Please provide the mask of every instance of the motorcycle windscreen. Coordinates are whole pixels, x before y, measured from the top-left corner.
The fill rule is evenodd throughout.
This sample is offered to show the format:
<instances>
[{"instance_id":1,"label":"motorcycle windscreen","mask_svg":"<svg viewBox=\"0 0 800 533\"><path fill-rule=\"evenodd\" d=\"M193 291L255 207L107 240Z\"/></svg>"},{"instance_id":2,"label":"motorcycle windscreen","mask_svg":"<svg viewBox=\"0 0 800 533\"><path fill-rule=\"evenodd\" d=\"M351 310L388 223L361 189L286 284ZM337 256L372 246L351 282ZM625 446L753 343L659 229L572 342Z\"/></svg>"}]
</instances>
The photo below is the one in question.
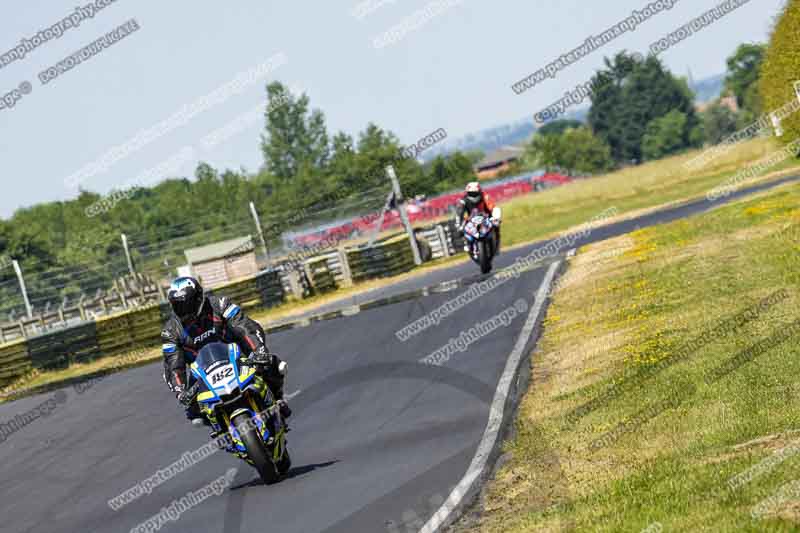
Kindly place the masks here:
<instances>
[{"instance_id":1,"label":"motorcycle windscreen","mask_svg":"<svg viewBox=\"0 0 800 533\"><path fill-rule=\"evenodd\" d=\"M229 362L229 345L221 342L214 342L206 345L200 350L195 360L198 366L208 372L214 364L220 362Z\"/></svg>"},{"instance_id":2,"label":"motorcycle windscreen","mask_svg":"<svg viewBox=\"0 0 800 533\"><path fill-rule=\"evenodd\" d=\"M219 401L219 396L233 392L239 385L236 373L236 369L231 356L232 345L221 343L210 343L202 348L192 366L192 370L201 382L198 398L201 401Z\"/></svg>"}]
</instances>

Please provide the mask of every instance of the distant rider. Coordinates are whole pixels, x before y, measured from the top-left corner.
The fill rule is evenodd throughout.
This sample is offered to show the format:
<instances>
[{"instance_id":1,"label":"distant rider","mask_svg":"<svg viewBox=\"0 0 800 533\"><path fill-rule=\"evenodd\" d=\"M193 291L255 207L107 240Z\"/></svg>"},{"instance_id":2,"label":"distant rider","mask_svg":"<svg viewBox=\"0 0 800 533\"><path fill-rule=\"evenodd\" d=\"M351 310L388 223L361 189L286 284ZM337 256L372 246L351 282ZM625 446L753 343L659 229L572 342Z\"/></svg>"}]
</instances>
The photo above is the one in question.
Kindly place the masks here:
<instances>
[{"instance_id":1,"label":"distant rider","mask_svg":"<svg viewBox=\"0 0 800 533\"><path fill-rule=\"evenodd\" d=\"M172 312L165 324L161 334L164 359L164 378L171 391L175 393L180 403L184 405L188 419L208 423L200 412L198 404L190 396L188 389L195 381L187 371L187 364L193 362L200 349L207 344L214 342L236 343L243 354L249 354L251 362L270 389L278 403L283 417L287 418L292 414L283 397L283 384L288 365L266 349L264 329L255 321L246 316L239 306L233 303L226 297L206 296L199 281L191 277L179 277L170 286L167 296Z\"/></svg>"},{"instance_id":2,"label":"distant rider","mask_svg":"<svg viewBox=\"0 0 800 533\"><path fill-rule=\"evenodd\" d=\"M464 196L459 201L457 207L457 217L459 225L459 230L463 232L466 223L473 215L481 213L492 218L495 225L497 243L496 254L499 254L500 248L500 229L501 211L490 198L489 194L483 191L479 182L469 182L466 187ZM466 252L470 251L469 243L465 241L464 248Z\"/></svg>"}]
</instances>

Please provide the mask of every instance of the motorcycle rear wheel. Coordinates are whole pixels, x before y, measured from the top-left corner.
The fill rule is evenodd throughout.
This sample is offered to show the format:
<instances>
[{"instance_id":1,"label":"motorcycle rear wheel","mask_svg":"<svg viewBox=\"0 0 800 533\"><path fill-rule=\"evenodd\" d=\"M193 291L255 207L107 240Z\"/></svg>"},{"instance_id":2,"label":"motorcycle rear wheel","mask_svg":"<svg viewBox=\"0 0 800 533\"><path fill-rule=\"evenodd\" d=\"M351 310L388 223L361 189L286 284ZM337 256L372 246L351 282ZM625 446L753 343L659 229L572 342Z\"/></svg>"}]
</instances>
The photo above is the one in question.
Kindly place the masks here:
<instances>
[{"instance_id":1,"label":"motorcycle rear wheel","mask_svg":"<svg viewBox=\"0 0 800 533\"><path fill-rule=\"evenodd\" d=\"M245 447L249 457L252 461L262 480L266 484L271 484L277 482L279 478L278 472L268 453L264 444L257 431L251 423L251 416L247 413L242 413L233 418L231 422L236 429Z\"/></svg>"}]
</instances>

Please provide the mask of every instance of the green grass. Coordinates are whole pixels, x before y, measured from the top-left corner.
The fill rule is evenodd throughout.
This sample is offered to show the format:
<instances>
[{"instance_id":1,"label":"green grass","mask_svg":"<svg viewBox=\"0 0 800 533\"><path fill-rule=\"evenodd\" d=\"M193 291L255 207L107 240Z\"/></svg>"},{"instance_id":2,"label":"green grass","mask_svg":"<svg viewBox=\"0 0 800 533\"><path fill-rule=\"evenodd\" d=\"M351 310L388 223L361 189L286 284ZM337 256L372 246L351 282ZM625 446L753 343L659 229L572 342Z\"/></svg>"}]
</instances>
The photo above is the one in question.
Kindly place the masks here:
<instances>
[{"instance_id":1,"label":"green grass","mask_svg":"<svg viewBox=\"0 0 800 533\"><path fill-rule=\"evenodd\" d=\"M504 204L504 218L503 235L504 243L511 245L533 241L587 222L607 208L615 207L621 214L629 214L675 202L703 197L709 190L723 183L740 169L746 167L779 148L769 140L757 140L737 145L736 149L718 158L696 172L687 172L683 165L699 153L694 152L653 162L585 180L581 180L538 194L529 195ZM770 173L800 169L800 160L788 160L771 168Z\"/></svg>"},{"instance_id":2,"label":"green grass","mask_svg":"<svg viewBox=\"0 0 800 533\"><path fill-rule=\"evenodd\" d=\"M571 264L548 312L539 352L535 354L531 387L521 403L516 436L505 445L511 457L490 484L481 521L464 529L487 531L557 531L567 527L580 531L640 531L656 521L667 531L800 531L800 491L762 519L750 518L751 509L786 483L800 478L800 452L734 491L726 488L727 481L787 445L800 443L800 415L795 407L800 399L798 332L785 326L798 318L800 270L800 186L793 185L718 209L701 216L649 229L582 249ZM717 337L683 360L621 389L622 393L570 423L565 415L622 382L672 356L680 346L779 289L786 289L788 297L732 332ZM704 377L749 345L776 333L784 332L791 338L757 356L718 381L704 382ZM608 445L595 450L588 444L670 397L678 406L643 416L641 425L623 432Z\"/></svg>"}]
</instances>

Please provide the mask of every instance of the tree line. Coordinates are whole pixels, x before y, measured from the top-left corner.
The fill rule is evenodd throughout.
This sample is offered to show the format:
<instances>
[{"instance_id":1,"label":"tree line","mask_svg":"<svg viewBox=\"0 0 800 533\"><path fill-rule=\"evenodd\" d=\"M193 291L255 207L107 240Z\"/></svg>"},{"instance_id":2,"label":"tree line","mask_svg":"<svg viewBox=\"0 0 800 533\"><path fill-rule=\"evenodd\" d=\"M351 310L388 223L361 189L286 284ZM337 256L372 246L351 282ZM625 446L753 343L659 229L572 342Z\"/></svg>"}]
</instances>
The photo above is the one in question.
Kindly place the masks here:
<instances>
[{"instance_id":1,"label":"tree line","mask_svg":"<svg viewBox=\"0 0 800 533\"><path fill-rule=\"evenodd\" d=\"M559 169L571 174L598 174L622 167L659 159L691 149L718 143L739 129L753 122L764 111L758 83L767 45L746 43L741 45L727 60L727 70L722 95L701 112L695 108L695 97L686 79L677 77L655 56L643 57L623 52L605 60L604 68L595 73L590 83L593 90L586 124L572 120L553 121L540 128L528 144L523 166Z\"/></svg>"}]
</instances>

